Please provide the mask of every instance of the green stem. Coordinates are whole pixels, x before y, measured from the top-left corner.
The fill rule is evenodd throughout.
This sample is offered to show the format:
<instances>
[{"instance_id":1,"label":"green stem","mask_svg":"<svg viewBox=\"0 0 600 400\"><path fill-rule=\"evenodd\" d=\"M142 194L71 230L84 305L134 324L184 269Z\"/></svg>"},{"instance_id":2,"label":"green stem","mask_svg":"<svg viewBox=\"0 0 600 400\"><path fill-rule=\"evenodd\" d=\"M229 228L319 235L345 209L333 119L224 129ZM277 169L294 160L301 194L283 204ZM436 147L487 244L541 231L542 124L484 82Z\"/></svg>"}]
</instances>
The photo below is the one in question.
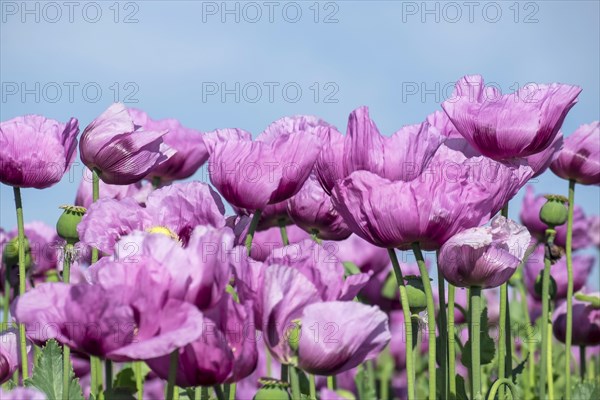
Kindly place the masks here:
<instances>
[{"instance_id":1,"label":"green stem","mask_svg":"<svg viewBox=\"0 0 600 400\"><path fill-rule=\"evenodd\" d=\"M112 390L113 370L113 365L111 360L105 360L104 367L105 365L105 370L106 390L108 391Z\"/></svg>"},{"instance_id":2,"label":"green stem","mask_svg":"<svg viewBox=\"0 0 600 400\"><path fill-rule=\"evenodd\" d=\"M380 398L383 400L389 400L389 379L390 381L388 374L384 374L386 375L380 378Z\"/></svg>"},{"instance_id":3,"label":"green stem","mask_svg":"<svg viewBox=\"0 0 600 400\"><path fill-rule=\"evenodd\" d=\"M502 378L501 378L494 382L494 383L490 389L490 390L487 397L488 400L494 400L496 396L496 393L501 385L505 385L509 387L511 391L513 399L517 399L517 389L516 387L510 379Z\"/></svg>"},{"instance_id":4,"label":"green stem","mask_svg":"<svg viewBox=\"0 0 600 400\"><path fill-rule=\"evenodd\" d=\"M411 246L416 257L427 302L428 336L429 337L428 344L428 368L429 390L429 400L435 400L436 396L436 330L435 309L432 289L425 261L418 242L414 242Z\"/></svg>"},{"instance_id":5,"label":"green stem","mask_svg":"<svg viewBox=\"0 0 600 400\"><path fill-rule=\"evenodd\" d=\"M229 400L235 400L236 396L236 394L237 386L235 382L228 385L230 390L229 395Z\"/></svg>"},{"instance_id":6,"label":"green stem","mask_svg":"<svg viewBox=\"0 0 600 400\"><path fill-rule=\"evenodd\" d=\"M572 336L573 314L573 305L572 305L574 286L573 276L572 253L572 235L573 227L574 201L575 180L569 180L568 207L567 233L566 242L566 255L568 282L567 291L567 313L565 345L566 361L565 365L566 385L566 398L572 398L571 391L571 354Z\"/></svg>"},{"instance_id":7,"label":"green stem","mask_svg":"<svg viewBox=\"0 0 600 400\"><path fill-rule=\"evenodd\" d=\"M152 183L153 189L158 189L160 186L161 182L161 178L158 176L154 176L152 179Z\"/></svg>"},{"instance_id":8,"label":"green stem","mask_svg":"<svg viewBox=\"0 0 600 400\"><path fill-rule=\"evenodd\" d=\"M449 399L454 400L456 397L456 379L455 362L456 358L455 351L455 314L454 310L455 300L455 287L449 283L448 286L448 354L448 362L449 370L448 374L449 384Z\"/></svg>"},{"instance_id":9,"label":"green stem","mask_svg":"<svg viewBox=\"0 0 600 400\"><path fill-rule=\"evenodd\" d=\"M281 370L280 379L281 381L285 382L289 382L289 368L287 364L283 364L282 362L280 372Z\"/></svg>"},{"instance_id":10,"label":"green stem","mask_svg":"<svg viewBox=\"0 0 600 400\"><path fill-rule=\"evenodd\" d=\"M200 400L209 400L210 396L209 397L209 392L208 387L201 387L199 388L200 392ZM196 391L198 391L198 388L196 388Z\"/></svg>"},{"instance_id":11,"label":"green stem","mask_svg":"<svg viewBox=\"0 0 600 400\"><path fill-rule=\"evenodd\" d=\"M473 390L473 399L478 400L482 399L481 386L480 345L481 327L481 287L471 287L469 295L471 308L470 313L471 316L470 321L471 328L470 332L472 377L471 378Z\"/></svg>"},{"instance_id":12,"label":"green stem","mask_svg":"<svg viewBox=\"0 0 600 400\"><path fill-rule=\"evenodd\" d=\"M215 394L218 400L227 400L219 384L212 387L214 388Z\"/></svg>"},{"instance_id":13,"label":"green stem","mask_svg":"<svg viewBox=\"0 0 600 400\"><path fill-rule=\"evenodd\" d=\"M547 359L547 344L549 340L548 330L544 328L548 323L549 319L549 305L550 298L549 293L550 277L551 261L546 254L544 265L542 287L542 320L541 324L542 328L542 346L540 362L540 370L538 386L538 397L545 400L546 394L546 384L548 364L552 361ZM553 229L546 229L547 247L550 247L553 242L555 233ZM549 253L548 248L545 252Z\"/></svg>"},{"instance_id":14,"label":"green stem","mask_svg":"<svg viewBox=\"0 0 600 400\"><path fill-rule=\"evenodd\" d=\"M528 355L527 357L528 369L528 376L525 382L525 393L528 394L533 390L535 383L535 345L534 332L527 302L527 298L525 286L522 279L518 282L517 286L520 296L520 303L522 307L522 311L525 318Z\"/></svg>"},{"instance_id":15,"label":"green stem","mask_svg":"<svg viewBox=\"0 0 600 400\"><path fill-rule=\"evenodd\" d=\"M507 378L506 364L505 361L507 355L506 336L507 306L507 283L500 285L500 314L499 318L500 324L499 335L498 342L499 340L498 357L498 378ZM505 400L504 388L503 386L499 388L499 400Z\"/></svg>"},{"instance_id":16,"label":"green stem","mask_svg":"<svg viewBox=\"0 0 600 400\"><path fill-rule=\"evenodd\" d=\"M579 349L580 351L580 374L582 382L585 378L586 372L586 348L584 345L580 345Z\"/></svg>"},{"instance_id":17,"label":"green stem","mask_svg":"<svg viewBox=\"0 0 600 400\"><path fill-rule=\"evenodd\" d=\"M64 344L63 349L63 396L67 399L69 399L69 389L71 378L70 348ZM71 257L73 250L73 244L67 243L65 246L63 256L63 282L68 283L70 282L70 275Z\"/></svg>"},{"instance_id":18,"label":"green stem","mask_svg":"<svg viewBox=\"0 0 600 400\"><path fill-rule=\"evenodd\" d=\"M510 322L508 314L508 292L507 283L505 283L500 286L500 314L499 319L500 325L498 342L499 340L498 355L498 374L499 378L508 378L507 374L512 368L507 366L512 363L508 358L512 358L510 347L510 341L509 336ZM506 203L502 209L501 214L503 217L508 218L508 203ZM504 387L503 386L499 388L499 399L504 400L505 398Z\"/></svg>"},{"instance_id":19,"label":"green stem","mask_svg":"<svg viewBox=\"0 0 600 400\"><path fill-rule=\"evenodd\" d=\"M291 388L292 394L292 399L301 399L301 395L300 388L298 372L297 368L293 366L291 366L289 371L290 373Z\"/></svg>"},{"instance_id":20,"label":"green stem","mask_svg":"<svg viewBox=\"0 0 600 400\"><path fill-rule=\"evenodd\" d=\"M313 232L311 234L311 239L317 243L317 244L321 245L323 240L318 237L318 232L317 230L313 230Z\"/></svg>"},{"instance_id":21,"label":"green stem","mask_svg":"<svg viewBox=\"0 0 600 400\"><path fill-rule=\"evenodd\" d=\"M136 384L136 388L137 396L138 399L143 399L143 393L144 379L142 375L142 361L135 361L132 363L132 367L134 372Z\"/></svg>"},{"instance_id":22,"label":"green stem","mask_svg":"<svg viewBox=\"0 0 600 400\"><path fill-rule=\"evenodd\" d=\"M316 400L316 389L315 378L314 374L309 374L309 399L312 400Z\"/></svg>"},{"instance_id":23,"label":"green stem","mask_svg":"<svg viewBox=\"0 0 600 400\"><path fill-rule=\"evenodd\" d=\"M337 390L337 381L335 375L330 375L332 376L327 376L327 387L328 389L333 391Z\"/></svg>"},{"instance_id":24,"label":"green stem","mask_svg":"<svg viewBox=\"0 0 600 400\"><path fill-rule=\"evenodd\" d=\"M289 240L288 238L286 226L284 222L283 221L279 221L278 224L280 228L280 232L282 240L283 245L285 246L289 245Z\"/></svg>"},{"instance_id":25,"label":"green stem","mask_svg":"<svg viewBox=\"0 0 600 400\"><path fill-rule=\"evenodd\" d=\"M169 365L168 378L166 392L166 400L175 400L176 396L175 383L177 374L179 355L179 349L175 349L170 355L170 361Z\"/></svg>"},{"instance_id":26,"label":"green stem","mask_svg":"<svg viewBox=\"0 0 600 400\"><path fill-rule=\"evenodd\" d=\"M448 342L447 319L445 299L446 299L445 290L445 283L444 278L440 271L439 262L438 263L438 289L439 303L440 335L440 350L441 360L440 371L442 386L440 391L442 400L448 398L448 379L447 375L448 363Z\"/></svg>"},{"instance_id":27,"label":"green stem","mask_svg":"<svg viewBox=\"0 0 600 400\"><path fill-rule=\"evenodd\" d=\"M24 295L26 291L25 249L25 242L24 223L22 202L20 188L18 187L13 187L17 219L18 233L18 248L19 286L19 295ZM25 381L28 377L28 358L26 340L25 324L19 324L19 337L21 360L22 381Z\"/></svg>"},{"instance_id":28,"label":"green stem","mask_svg":"<svg viewBox=\"0 0 600 400\"><path fill-rule=\"evenodd\" d=\"M2 316L3 329L8 329L9 325L9 309L10 303L11 287L9 278L10 274L10 266L5 266L5 273L3 279L4 279L3 308L3 318Z\"/></svg>"},{"instance_id":29,"label":"green stem","mask_svg":"<svg viewBox=\"0 0 600 400\"><path fill-rule=\"evenodd\" d=\"M266 359L266 363L267 375L268 377L272 377L272 357L270 351L267 349L265 349Z\"/></svg>"},{"instance_id":30,"label":"green stem","mask_svg":"<svg viewBox=\"0 0 600 400\"><path fill-rule=\"evenodd\" d=\"M253 216L249 226L245 242L245 246L247 250L247 255L249 256L251 252L251 248L254 235L260 219L261 214L261 210L256 210Z\"/></svg>"},{"instance_id":31,"label":"green stem","mask_svg":"<svg viewBox=\"0 0 600 400\"><path fill-rule=\"evenodd\" d=\"M408 400L413 400L415 397L415 372L413 360L411 315L407 292L404 280L396 254L394 248L389 248L388 252L400 292L400 298L405 324L405 330L406 340L405 339L406 353L407 393Z\"/></svg>"},{"instance_id":32,"label":"green stem","mask_svg":"<svg viewBox=\"0 0 600 400\"><path fill-rule=\"evenodd\" d=\"M91 394L93 394L96 399L102 397L103 387L102 362L99 357L95 356L90 356L90 361L91 373L90 371L91 379Z\"/></svg>"},{"instance_id":33,"label":"green stem","mask_svg":"<svg viewBox=\"0 0 600 400\"><path fill-rule=\"evenodd\" d=\"M99 199L99 177L97 169L93 169L92 172L92 201L95 202ZM91 264L93 264L98 261L99 256L97 248L92 248L91 253Z\"/></svg>"},{"instance_id":34,"label":"green stem","mask_svg":"<svg viewBox=\"0 0 600 400\"><path fill-rule=\"evenodd\" d=\"M548 336L549 338L547 345L547 356L549 361L548 364L547 374L548 386L548 393L549 399L555 399L554 392L553 378L552 347L552 324L549 322L547 325Z\"/></svg>"}]
</instances>

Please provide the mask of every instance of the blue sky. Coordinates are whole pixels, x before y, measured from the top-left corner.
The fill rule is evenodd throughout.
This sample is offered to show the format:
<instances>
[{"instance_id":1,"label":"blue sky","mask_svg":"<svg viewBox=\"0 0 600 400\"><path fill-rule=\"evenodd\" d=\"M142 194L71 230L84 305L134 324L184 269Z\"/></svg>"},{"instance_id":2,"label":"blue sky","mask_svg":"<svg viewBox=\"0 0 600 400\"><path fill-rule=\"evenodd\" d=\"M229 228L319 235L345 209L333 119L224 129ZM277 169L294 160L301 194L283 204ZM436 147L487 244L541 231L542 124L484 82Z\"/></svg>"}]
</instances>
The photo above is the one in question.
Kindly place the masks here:
<instances>
[{"instance_id":1,"label":"blue sky","mask_svg":"<svg viewBox=\"0 0 600 400\"><path fill-rule=\"evenodd\" d=\"M479 73L506 93L530 82L561 82L580 85L584 89L562 128L567 135L582 124L600 119L600 3L596 1L528 1L466 2L378 1L217 2L185 1L75 2L71 7L62 2L0 1L0 79L2 86L0 120L5 120L21 114L36 113L63 121L74 115L83 127L115 100L146 110L153 118L175 117L188 126L204 131L225 127L239 127L257 133L278 117L294 114L316 114L345 131L347 115L359 105L368 105L381 131L390 134L403 125L420 122L450 93L449 85L465 74ZM26 220L38 219L53 225L60 213L58 205L72 203L81 174L81 166L53 188L42 191L28 189L23 191ZM10 229L16 224L11 189L0 185L0 226ZM600 214L599 188L578 186L576 198L588 214ZM567 184L549 172L535 182L537 192L566 193ZM513 204L519 205L523 196L520 192ZM517 217L515 205L510 214Z\"/></svg>"}]
</instances>

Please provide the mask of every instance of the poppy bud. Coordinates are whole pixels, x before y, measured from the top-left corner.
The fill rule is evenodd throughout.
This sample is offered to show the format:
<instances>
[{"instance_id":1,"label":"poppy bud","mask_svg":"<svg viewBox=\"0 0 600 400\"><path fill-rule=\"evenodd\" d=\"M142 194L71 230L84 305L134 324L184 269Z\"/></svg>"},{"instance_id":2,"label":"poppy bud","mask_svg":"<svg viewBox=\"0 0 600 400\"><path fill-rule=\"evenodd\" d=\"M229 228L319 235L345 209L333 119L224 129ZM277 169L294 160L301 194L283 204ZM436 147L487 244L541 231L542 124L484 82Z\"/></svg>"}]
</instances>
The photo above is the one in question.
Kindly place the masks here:
<instances>
[{"instance_id":1,"label":"poppy bud","mask_svg":"<svg viewBox=\"0 0 600 400\"><path fill-rule=\"evenodd\" d=\"M73 206L68 205L59 207L65 211L62 214L59 218L56 225L57 232L60 237L67 241L68 244L74 244L80 241L77 229L77 226L81 220L86 211L85 207Z\"/></svg>"},{"instance_id":2,"label":"poppy bud","mask_svg":"<svg viewBox=\"0 0 600 400\"><path fill-rule=\"evenodd\" d=\"M547 201L542 207L540 211L540 219L551 228L562 225L567 221L568 215L568 210L566 206L567 200L564 196L556 195L548 195L544 197L546 197Z\"/></svg>"}]
</instances>

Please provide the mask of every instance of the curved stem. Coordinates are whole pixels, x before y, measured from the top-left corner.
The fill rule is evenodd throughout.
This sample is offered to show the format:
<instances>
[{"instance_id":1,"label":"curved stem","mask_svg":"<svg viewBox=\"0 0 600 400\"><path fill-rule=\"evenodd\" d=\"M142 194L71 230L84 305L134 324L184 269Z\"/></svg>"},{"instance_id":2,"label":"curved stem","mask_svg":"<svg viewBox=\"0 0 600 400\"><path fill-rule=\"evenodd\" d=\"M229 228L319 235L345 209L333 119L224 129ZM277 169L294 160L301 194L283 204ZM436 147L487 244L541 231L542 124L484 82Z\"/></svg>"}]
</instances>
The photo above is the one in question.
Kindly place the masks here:
<instances>
[{"instance_id":1,"label":"curved stem","mask_svg":"<svg viewBox=\"0 0 600 400\"><path fill-rule=\"evenodd\" d=\"M92 169L92 201L95 202L99 199L99 177L98 173L96 169ZM95 263L98 259L99 258L98 249L96 248L92 248L91 253L91 264Z\"/></svg>"},{"instance_id":2,"label":"curved stem","mask_svg":"<svg viewBox=\"0 0 600 400\"><path fill-rule=\"evenodd\" d=\"M299 382L298 371L296 367L292 366L291 366L289 371L290 373L291 388L292 394L292 399L301 399L301 395Z\"/></svg>"},{"instance_id":3,"label":"curved stem","mask_svg":"<svg viewBox=\"0 0 600 400\"><path fill-rule=\"evenodd\" d=\"M245 242L245 246L247 250L247 255L249 256L251 252L251 248L254 235L260 219L261 214L261 210L256 210L253 216L249 226Z\"/></svg>"},{"instance_id":4,"label":"curved stem","mask_svg":"<svg viewBox=\"0 0 600 400\"><path fill-rule=\"evenodd\" d=\"M18 233L18 248L19 288L19 295L25 294L26 290L26 277L25 254L25 240L24 225L22 201L19 187L13 187L17 219ZM26 341L26 333L24 324L19 324L19 341L20 345L22 380L25 381L28 377L28 359Z\"/></svg>"},{"instance_id":5,"label":"curved stem","mask_svg":"<svg viewBox=\"0 0 600 400\"><path fill-rule=\"evenodd\" d=\"M488 400L494 400L496 396L496 393L501 385L505 385L509 387L511 391L513 399L517 399L516 394L517 396L517 389L516 387L510 379L505 378L501 378L494 382L494 383L491 387L487 397Z\"/></svg>"},{"instance_id":6,"label":"curved stem","mask_svg":"<svg viewBox=\"0 0 600 400\"><path fill-rule=\"evenodd\" d=\"M400 298L404 319L406 340L405 338L406 358L407 388L407 394L408 400L413 400L415 397L415 374L412 351L412 336L411 315L407 292L404 280L396 254L394 248L389 248L388 252L400 292Z\"/></svg>"},{"instance_id":7,"label":"curved stem","mask_svg":"<svg viewBox=\"0 0 600 400\"><path fill-rule=\"evenodd\" d=\"M456 358L455 351L455 315L454 311L455 299L455 287L449 283L448 286L448 358L448 364L449 368L448 372L449 386L449 398L452 400L456 398L456 379L455 362Z\"/></svg>"},{"instance_id":8,"label":"curved stem","mask_svg":"<svg viewBox=\"0 0 600 400\"><path fill-rule=\"evenodd\" d=\"M542 320L541 324L542 328L542 346L540 362L540 370L538 386L538 394L539 398L544 399L546 396L546 384L548 364L550 361L547 356L548 330L544 328L547 324L549 320L549 293L551 260L549 258L549 246L553 243L555 232L553 229L546 229L547 244L546 255L544 259L544 265L542 287Z\"/></svg>"},{"instance_id":9,"label":"curved stem","mask_svg":"<svg viewBox=\"0 0 600 400\"><path fill-rule=\"evenodd\" d=\"M69 400L69 389L71 378L70 348L66 345L63 345L63 396ZM70 282L70 275L71 257L73 250L73 244L67 243L64 248L63 257L63 282L68 283Z\"/></svg>"},{"instance_id":10,"label":"curved stem","mask_svg":"<svg viewBox=\"0 0 600 400\"><path fill-rule=\"evenodd\" d=\"M428 336L428 347L429 345L428 354L429 400L435 400L436 396L436 330L435 309L432 289L425 261L418 242L412 243L412 248L418 263L420 274L426 297L427 302Z\"/></svg>"},{"instance_id":11,"label":"curved stem","mask_svg":"<svg viewBox=\"0 0 600 400\"><path fill-rule=\"evenodd\" d=\"M473 389L472 393L473 399L478 400L482 399L481 386L480 345L481 329L481 287L471 287L469 292L471 309L470 310L471 317L469 322L471 326L470 334L471 348L471 369L472 375L471 380Z\"/></svg>"},{"instance_id":12,"label":"curved stem","mask_svg":"<svg viewBox=\"0 0 600 400\"><path fill-rule=\"evenodd\" d=\"M574 204L574 197L575 181L570 179L569 183L568 204L567 237L566 238L566 255L568 280L567 293L567 306L565 347L566 359L565 365L566 385L566 398L571 398L571 348L572 342L573 308L572 304L574 287L573 276L572 253L572 236L573 226Z\"/></svg>"},{"instance_id":13,"label":"curved stem","mask_svg":"<svg viewBox=\"0 0 600 400\"><path fill-rule=\"evenodd\" d=\"M175 382L177 374L179 354L179 349L175 349L170 355L170 361L169 365L168 378L166 390L166 400L175 400L177 395L176 394Z\"/></svg>"}]
</instances>

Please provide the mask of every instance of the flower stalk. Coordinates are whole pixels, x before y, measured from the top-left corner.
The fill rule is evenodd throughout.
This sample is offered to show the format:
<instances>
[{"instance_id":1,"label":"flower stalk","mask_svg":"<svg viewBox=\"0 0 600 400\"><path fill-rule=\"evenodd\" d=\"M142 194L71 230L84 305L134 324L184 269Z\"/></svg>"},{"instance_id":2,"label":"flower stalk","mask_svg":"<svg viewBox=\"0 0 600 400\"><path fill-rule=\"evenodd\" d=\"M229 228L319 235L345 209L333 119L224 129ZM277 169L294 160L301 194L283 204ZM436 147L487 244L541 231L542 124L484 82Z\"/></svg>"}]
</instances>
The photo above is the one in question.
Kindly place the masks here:
<instances>
[{"instance_id":1,"label":"flower stalk","mask_svg":"<svg viewBox=\"0 0 600 400\"><path fill-rule=\"evenodd\" d=\"M568 279L567 294L567 306L565 348L565 354L571 355L572 337L573 313L573 298L574 284L573 271L572 248L573 227L574 205L574 200L575 180L569 180L567 229L566 246L566 258ZM571 357L567 356L565 364L566 388L566 398L571 398Z\"/></svg>"},{"instance_id":2,"label":"flower stalk","mask_svg":"<svg viewBox=\"0 0 600 400\"><path fill-rule=\"evenodd\" d=\"M19 275L19 295L25 294L26 290L26 278L25 255L25 237L24 228L23 209L20 188L15 186L13 189L14 194L17 219L18 233L18 253L19 257L18 261ZM19 346L21 357L21 369L23 382L28 378L28 361L26 339L25 324L19 324ZM9 291L6 287L5 290Z\"/></svg>"},{"instance_id":3,"label":"flower stalk","mask_svg":"<svg viewBox=\"0 0 600 400\"><path fill-rule=\"evenodd\" d=\"M436 332L435 309L432 289L427 269L419 243L417 241L411 245L417 261L426 297L427 303L428 335L428 344L429 348L428 353L428 367L429 389L429 400L435 400L436 396Z\"/></svg>"},{"instance_id":4,"label":"flower stalk","mask_svg":"<svg viewBox=\"0 0 600 400\"><path fill-rule=\"evenodd\" d=\"M481 328L481 316L482 306L481 287L471 287L469 292L470 314L470 330L471 352L471 373L472 391L473 399L478 400L482 400L481 373L480 358L481 352L480 348Z\"/></svg>"},{"instance_id":5,"label":"flower stalk","mask_svg":"<svg viewBox=\"0 0 600 400\"><path fill-rule=\"evenodd\" d=\"M245 246L247 250L247 255L249 256L251 252L251 250L253 238L259 222L261 214L261 210L256 210L253 216L249 226L245 242Z\"/></svg>"},{"instance_id":6,"label":"flower stalk","mask_svg":"<svg viewBox=\"0 0 600 400\"><path fill-rule=\"evenodd\" d=\"M405 331L406 361L407 383L407 394L408 400L412 400L415 399L415 373L413 360L412 339L412 329L410 307L405 283L394 248L389 248L388 252L393 268L396 279L400 292L400 297L405 325Z\"/></svg>"}]
</instances>

